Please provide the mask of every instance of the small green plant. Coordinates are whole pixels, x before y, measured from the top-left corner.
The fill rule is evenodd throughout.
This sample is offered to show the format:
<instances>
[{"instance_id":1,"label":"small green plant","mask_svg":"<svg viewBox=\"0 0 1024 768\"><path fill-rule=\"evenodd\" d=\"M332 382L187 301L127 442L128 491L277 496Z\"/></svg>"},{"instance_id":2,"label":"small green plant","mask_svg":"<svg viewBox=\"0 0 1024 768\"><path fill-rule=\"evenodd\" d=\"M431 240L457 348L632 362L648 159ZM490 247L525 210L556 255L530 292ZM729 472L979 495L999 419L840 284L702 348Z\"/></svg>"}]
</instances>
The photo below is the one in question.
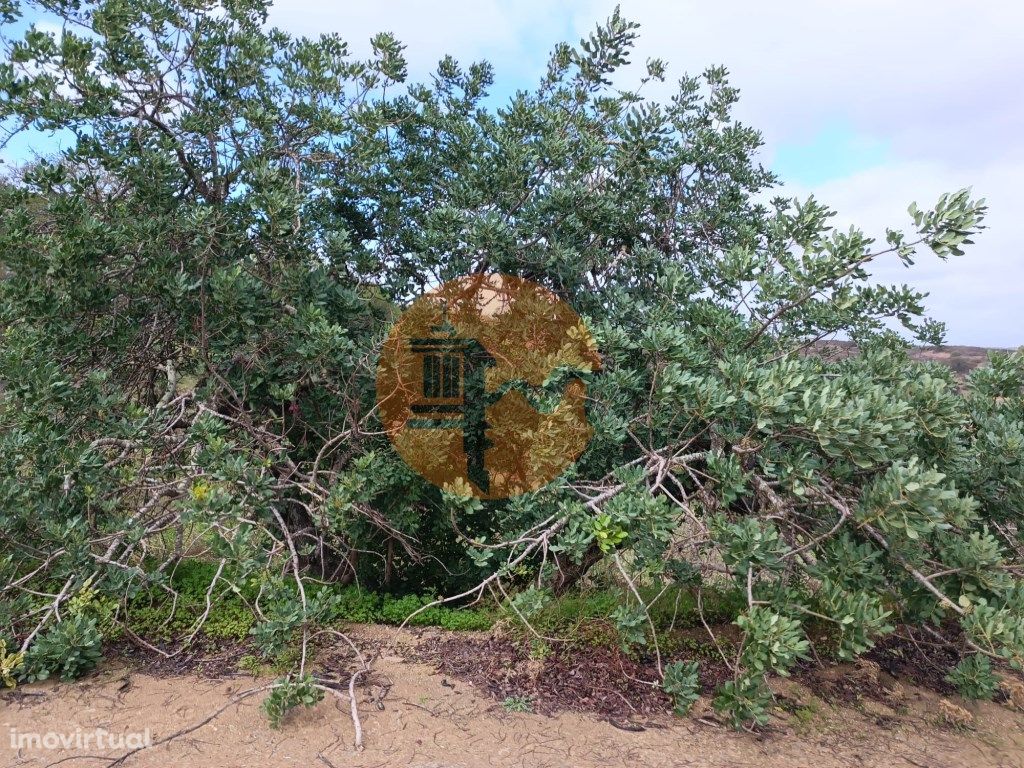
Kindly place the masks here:
<instances>
[{"instance_id":1,"label":"small green plant","mask_svg":"<svg viewBox=\"0 0 1024 768\"><path fill-rule=\"evenodd\" d=\"M410 614L435 600L429 595L406 595L398 597L382 595L352 587L338 588L332 585L306 584L307 608L304 620L301 602L292 583L274 583L267 592L267 621L258 623L251 607L239 595L229 594L215 600L201 630L202 636L213 641L240 641L251 635L268 657L277 656L303 622L327 625L343 622L401 624ZM181 597L176 602L166 598L163 592L155 589L142 592L131 601L125 619L127 626L141 637L168 642L179 641L192 632L196 617L204 612L206 591L216 570L216 565L202 561L185 560L180 563L171 581ZM418 626L438 626L451 631L487 630L494 624L494 614L487 610L433 605L412 618L410 624ZM87 615L96 615L106 604L83 592L83 599L90 607ZM241 592L252 591L247 585ZM101 619L99 626L106 627Z\"/></svg>"},{"instance_id":2,"label":"small green plant","mask_svg":"<svg viewBox=\"0 0 1024 768\"><path fill-rule=\"evenodd\" d=\"M30 683L47 679L56 673L62 680L69 681L77 678L94 668L102 656L101 649L102 638L96 626L96 619L79 615L69 615L62 621L41 633L29 649L25 657L22 679Z\"/></svg>"},{"instance_id":3,"label":"small green plant","mask_svg":"<svg viewBox=\"0 0 1024 768\"><path fill-rule=\"evenodd\" d=\"M798 721L803 724L807 724L813 720L818 714L818 710L816 706L803 706L795 709L793 713Z\"/></svg>"},{"instance_id":4,"label":"small green plant","mask_svg":"<svg viewBox=\"0 0 1024 768\"><path fill-rule=\"evenodd\" d=\"M736 680L730 680L723 685L714 701L714 709L728 716L734 728L739 729L752 725L761 726L767 724L769 708L772 702L772 694L761 677L741 677Z\"/></svg>"},{"instance_id":5,"label":"small green plant","mask_svg":"<svg viewBox=\"0 0 1024 768\"><path fill-rule=\"evenodd\" d=\"M747 614L739 616L735 623L745 632L748 639L743 651L742 659L745 667L755 673L761 674L771 672L782 675L788 675L788 669L799 659L805 658L810 643L805 639L801 625L798 621L781 615L764 606L755 606Z\"/></svg>"},{"instance_id":6,"label":"small green plant","mask_svg":"<svg viewBox=\"0 0 1024 768\"><path fill-rule=\"evenodd\" d=\"M214 606L203 627L203 631L209 638L229 640L243 640L248 636L255 623L255 617L251 609L239 600L225 601Z\"/></svg>"},{"instance_id":7,"label":"small green plant","mask_svg":"<svg viewBox=\"0 0 1024 768\"><path fill-rule=\"evenodd\" d=\"M146 604L140 599L129 607L126 613L125 622L130 629L141 637L163 641L172 641L187 633L197 614L186 605L180 604L176 606L169 599L152 605Z\"/></svg>"},{"instance_id":8,"label":"small green plant","mask_svg":"<svg viewBox=\"0 0 1024 768\"><path fill-rule=\"evenodd\" d=\"M301 645L297 637L295 637L274 654L265 658L269 658L269 666L272 671L277 674L286 674L297 668L301 659Z\"/></svg>"},{"instance_id":9,"label":"small green plant","mask_svg":"<svg viewBox=\"0 0 1024 768\"><path fill-rule=\"evenodd\" d=\"M819 707L814 702L805 705L796 707L792 712L794 718L798 727L801 732L806 732L819 714Z\"/></svg>"},{"instance_id":10,"label":"small green plant","mask_svg":"<svg viewBox=\"0 0 1024 768\"><path fill-rule=\"evenodd\" d=\"M533 713L533 702L529 697L523 696L509 696L501 703L506 711L516 713Z\"/></svg>"},{"instance_id":11,"label":"small green plant","mask_svg":"<svg viewBox=\"0 0 1024 768\"><path fill-rule=\"evenodd\" d=\"M262 664L261 660L258 656L251 654L246 654L239 658L237 666L240 671L246 672L250 673L253 677L257 677L260 673L262 669Z\"/></svg>"},{"instance_id":12,"label":"small green plant","mask_svg":"<svg viewBox=\"0 0 1024 768\"><path fill-rule=\"evenodd\" d=\"M722 652L728 655L735 655L737 648L735 643L726 638L717 638L717 644L707 637L706 633L694 635L676 631L677 632L658 632L658 644L664 656L675 657L683 656L697 660L720 661Z\"/></svg>"},{"instance_id":13,"label":"small green plant","mask_svg":"<svg viewBox=\"0 0 1024 768\"><path fill-rule=\"evenodd\" d=\"M538 589L533 585L513 597L509 602L509 606L517 618L529 620L540 613L551 600L551 594L549 590Z\"/></svg>"},{"instance_id":14,"label":"small green plant","mask_svg":"<svg viewBox=\"0 0 1024 768\"><path fill-rule=\"evenodd\" d=\"M349 586L338 591L328 620L335 621L344 621L358 623L372 623L379 620L380 596L353 586Z\"/></svg>"},{"instance_id":15,"label":"small green plant","mask_svg":"<svg viewBox=\"0 0 1024 768\"><path fill-rule=\"evenodd\" d=\"M532 638L530 646L529 657L534 660L543 661L547 659L553 652L549 643L542 639L538 638Z\"/></svg>"},{"instance_id":16,"label":"small green plant","mask_svg":"<svg viewBox=\"0 0 1024 768\"><path fill-rule=\"evenodd\" d=\"M114 617L117 607L117 601L108 595L103 595L92 587L92 582L90 578L68 602L67 607L68 613L74 616L82 616L96 619L97 628L103 636L108 633L114 625Z\"/></svg>"},{"instance_id":17,"label":"small green plant","mask_svg":"<svg viewBox=\"0 0 1024 768\"><path fill-rule=\"evenodd\" d=\"M454 631L488 630L493 624L493 619L487 612L473 609L461 609L442 606L434 606L419 613L408 622L412 625L421 626L437 626ZM434 598L429 596L406 595L398 598L384 597L376 620L390 624L401 624L416 610L432 602Z\"/></svg>"},{"instance_id":18,"label":"small green plant","mask_svg":"<svg viewBox=\"0 0 1024 768\"><path fill-rule=\"evenodd\" d=\"M250 633L261 652L268 658L280 655L294 640L296 634L304 624L310 624L315 617L315 610L310 603L304 606L297 595L287 587L281 584L275 584L269 591L267 608L264 610L265 620L251 628Z\"/></svg>"},{"instance_id":19,"label":"small green plant","mask_svg":"<svg viewBox=\"0 0 1024 768\"><path fill-rule=\"evenodd\" d=\"M547 602L536 615L530 617L530 622L542 634L556 635L563 634L577 627L582 623L594 620L605 621L620 603L619 593L595 590L582 592L573 591L559 596Z\"/></svg>"},{"instance_id":20,"label":"small green plant","mask_svg":"<svg viewBox=\"0 0 1024 768\"><path fill-rule=\"evenodd\" d=\"M593 520L593 534L602 552L608 553L612 551L627 538L628 534L622 527L613 522L612 517L608 514L600 514Z\"/></svg>"},{"instance_id":21,"label":"small green plant","mask_svg":"<svg viewBox=\"0 0 1024 768\"><path fill-rule=\"evenodd\" d=\"M619 634L621 647L627 651L634 646L646 644L647 640L646 636L647 620L643 611L638 608L632 608L621 604L610 616Z\"/></svg>"},{"instance_id":22,"label":"small green plant","mask_svg":"<svg viewBox=\"0 0 1024 768\"><path fill-rule=\"evenodd\" d=\"M689 662L676 661L668 665L665 669L662 686L664 691L673 698L674 710L679 716L688 714L693 705L699 698L699 680L698 675L699 663L695 661Z\"/></svg>"},{"instance_id":23,"label":"small green plant","mask_svg":"<svg viewBox=\"0 0 1024 768\"><path fill-rule=\"evenodd\" d=\"M315 686L311 674L300 678L286 677L279 680L263 704L263 708L273 728L279 728L286 716L298 706L312 707L323 699L323 691Z\"/></svg>"},{"instance_id":24,"label":"small green plant","mask_svg":"<svg viewBox=\"0 0 1024 768\"><path fill-rule=\"evenodd\" d=\"M5 640L0 639L0 679L5 687L12 688L16 686L16 680L15 675L22 666L24 661L25 654L20 652L18 653L8 653Z\"/></svg>"},{"instance_id":25,"label":"small green plant","mask_svg":"<svg viewBox=\"0 0 1024 768\"><path fill-rule=\"evenodd\" d=\"M92 579L88 579L83 586L67 601L67 608L72 614L77 615L85 614L90 607L96 596L96 591L90 585Z\"/></svg>"},{"instance_id":26,"label":"small green plant","mask_svg":"<svg viewBox=\"0 0 1024 768\"><path fill-rule=\"evenodd\" d=\"M945 677L946 681L956 686L960 695L967 699L976 700L991 700L998 689L999 678L993 674L990 661L981 653L966 657Z\"/></svg>"}]
</instances>

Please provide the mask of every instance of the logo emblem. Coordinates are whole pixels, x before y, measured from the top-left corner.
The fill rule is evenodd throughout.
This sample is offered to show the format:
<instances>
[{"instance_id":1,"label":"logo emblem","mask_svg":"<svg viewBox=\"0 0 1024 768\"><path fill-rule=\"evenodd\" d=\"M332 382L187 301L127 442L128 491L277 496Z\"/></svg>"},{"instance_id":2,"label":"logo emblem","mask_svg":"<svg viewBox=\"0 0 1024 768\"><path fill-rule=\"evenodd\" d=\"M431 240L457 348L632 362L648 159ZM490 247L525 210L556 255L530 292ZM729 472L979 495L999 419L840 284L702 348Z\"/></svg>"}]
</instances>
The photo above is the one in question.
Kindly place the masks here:
<instances>
[{"instance_id":1,"label":"logo emblem","mask_svg":"<svg viewBox=\"0 0 1024 768\"><path fill-rule=\"evenodd\" d=\"M539 488L556 478L580 456L594 432L586 419L584 375L601 367L593 337L574 310L547 289L517 277L489 273L452 280L416 300L396 323L383 346L377 377L377 397L381 421L398 452L411 467L435 485L483 499L507 498Z\"/></svg>"}]
</instances>

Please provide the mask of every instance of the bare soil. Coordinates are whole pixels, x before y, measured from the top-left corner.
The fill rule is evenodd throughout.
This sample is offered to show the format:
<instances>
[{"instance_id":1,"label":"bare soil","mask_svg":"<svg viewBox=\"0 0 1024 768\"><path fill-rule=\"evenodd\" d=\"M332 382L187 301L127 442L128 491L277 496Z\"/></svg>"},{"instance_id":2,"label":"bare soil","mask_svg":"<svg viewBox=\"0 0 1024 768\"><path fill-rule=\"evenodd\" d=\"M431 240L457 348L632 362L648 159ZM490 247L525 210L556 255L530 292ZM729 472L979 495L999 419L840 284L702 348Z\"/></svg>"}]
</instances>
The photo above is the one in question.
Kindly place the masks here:
<instances>
[{"instance_id":1,"label":"bare soil","mask_svg":"<svg viewBox=\"0 0 1024 768\"><path fill-rule=\"evenodd\" d=\"M314 708L297 712L278 731L270 728L260 707L262 693L228 706L216 719L191 733L130 757L127 767L238 768L254 766L481 768L485 766L576 767L653 766L819 768L846 766L963 768L1024 767L1024 714L1003 703L964 704L973 716L973 725L958 729L943 723L941 693L908 683L898 685L879 664L835 666L774 685L781 708L762 734L736 733L718 720L705 696L688 718L666 714L660 694L652 690L623 709L609 702L635 696L641 689L622 690L623 673L645 689L642 667L601 675L615 659L581 657L579 662L531 659L503 641L481 636L453 635L434 630L399 635L392 628L368 627L355 631L362 645L383 649L370 684L358 690L366 749L356 753L347 705L329 697ZM44 683L0 694L0 766L101 766L124 751L15 750L10 734L88 731L101 728L118 735L149 729L154 740L196 723L242 693L271 681L228 670L229 664L203 665L206 677L143 664L138 659L112 658L95 675L75 683ZM506 712L502 697L517 691L536 704L536 713ZM347 677L342 653L336 659L339 680ZM317 660L331 670L332 656L323 653Z\"/></svg>"}]
</instances>

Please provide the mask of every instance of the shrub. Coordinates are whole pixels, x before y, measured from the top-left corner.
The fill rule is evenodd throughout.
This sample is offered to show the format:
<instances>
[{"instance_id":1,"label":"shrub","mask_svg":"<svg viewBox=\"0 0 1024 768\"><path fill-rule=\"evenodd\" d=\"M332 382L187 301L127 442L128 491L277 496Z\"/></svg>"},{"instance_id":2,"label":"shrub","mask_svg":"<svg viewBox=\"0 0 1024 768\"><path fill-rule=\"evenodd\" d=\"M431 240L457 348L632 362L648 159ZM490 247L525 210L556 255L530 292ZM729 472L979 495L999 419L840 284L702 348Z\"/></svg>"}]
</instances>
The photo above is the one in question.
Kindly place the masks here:
<instances>
[{"instance_id":1,"label":"shrub","mask_svg":"<svg viewBox=\"0 0 1024 768\"><path fill-rule=\"evenodd\" d=\"M73 680L92 670L102 657L101 646L102 639L96 627L96 620L79 614L69 616L41 633L29 648L25 657L21 679L28 683L45 680L54 675L65 681Z\"/></svg>"},{"instance_id":2,"label":"shrub","mask_svg":"<svg viewBox=\"0 0 1024 768\"><path fill-rule=\"evenodd\" d=\"M974 654L964 658L957 665L944 679L955 686L964 698L975 700L991 700L999 688L999 678L993 674L990 661L987 657L981 654Z\"/></svg>"},{"instance_id":3,"label":"shrub","mask_svg":"<svg viewBox=\"0 0 1024 768\"><path fill-rule=\"evenodd\" d=\"M307 675L299 678L288 677L278 680L263 704L263 708L268 717L273 728L279 728L287 715L297 707L302 706L308 708L314 706L323 699L323 691L316 688L311 676Z\"/></svg>"},{"instance_id":4,"label":"shrub","mask_svg":"<svg viewBox=\"0 0 1024 768\"><path fill-rule=\"evenodd\" d=\"M745 676L737 679L727 681L720 690L714 701L715 709L728 715L733 726L738 729L752 725L761 726L767 724L769 708L772 702L771 693L761 678Z\"/></svg>"},{"instance_id":5,"label":"shrub","mask_svg":"<svg viewBox=\"0 0 1024 768\"><path fill-rule=\"evenodd\" d=\"M676 661L666 666L662 686L664 691L672 698L675 712L680 715L686 715L699 698L698 662L688 662Z\"/></svg>"},{"instance_id":6,"label":"shrub","mask_svg":"<svg viewBox=\"0 0 1024 768\"><path fill-rule=\"evenodd\" d=\"M0 189L0 329L0 583L17 584L0 604L0 635L25 639L35 628L36 597L87 571L91 590L121 609L143 588L176 586L191 614L214 576L210 565L173 568L186 532L268 616L251 630L272 654L312 627L347 615L398 622L424 600L302 596L283 585L302 575L404 595L528 592L523 604L564 594L598 568L618 598L609 611L624 643L650 644L652 594L716 583L730 598L721 610L743 630L741 666L716 700L738 724L764 721L765 673L783 672L806 651L808 622L825 622L840 653L854 657L901 622L929 623L952 644L965 633L985 654L1019 667L1024 659L1024 597L1017 531L1024 498L1024 353L999 354L962 381L946 368L911 360L907 344L939 345L945 329L925 316L923 292L871 281L880 262L959 257L982 228L987 207L965 190L943 195L928 209L910 205L906 229L889 229L882 244L856 229L837 229L824 202L773 197L774 176L758 163L761 136L732 116L738 94L721 66L681 79L675 97L657 104L615 76L632 52L637 28L617 12L577 46L557 45L541 83L495 111L485 102L493 71L445 59L428 85L409 83L400 44L390 35L377 35L368 60L354 60L336 36L300 40L267 28L265 2L240 0L216 11L178 0L119 4L115 25L105 3L12 3L0 9L6 19L37 8L52 24L4 26L0 121L76 137ZM440 279L498 273L533 280L573 307L590 328L602 365L550 376L537 402L554 403L565 387L584 385L593 437L575 465L545 487L505 500L477 499L468 483L442 491L415 474L394 451L375 401L380 346L398 313ZM839 333L855 341L858 354L831 360L805 352ZM487 617L432 608L415 621L485 626ZM187 53L168 64L150 54L168 43ZM663 79L665 63L651 59L641 82ZM143 556L151 541L165 557L156 563ZM47 626L36 645L66 631Z\"/></svg>"}]
</instances>

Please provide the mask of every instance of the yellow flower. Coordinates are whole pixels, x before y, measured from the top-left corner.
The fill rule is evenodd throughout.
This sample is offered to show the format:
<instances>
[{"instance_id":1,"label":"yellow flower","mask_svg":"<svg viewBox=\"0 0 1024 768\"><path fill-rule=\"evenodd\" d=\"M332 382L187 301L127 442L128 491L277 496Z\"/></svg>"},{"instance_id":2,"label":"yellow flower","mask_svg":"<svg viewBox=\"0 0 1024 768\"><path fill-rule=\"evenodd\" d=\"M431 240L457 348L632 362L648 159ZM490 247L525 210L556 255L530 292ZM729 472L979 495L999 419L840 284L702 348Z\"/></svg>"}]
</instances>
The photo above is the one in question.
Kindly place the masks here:
<instances>
[{"instance_id":1,"label":"yellow flower","mask_svg":"<svg viewBox=\"0 0 1024 768\"><path fill-rule=\"evenodd\" d=\"M191 489L191 495L192 499L198 502L203 502L208 498L211 491L211 486L204 481L200 480L193 485Z\"/></svg>"}]
</instances>

